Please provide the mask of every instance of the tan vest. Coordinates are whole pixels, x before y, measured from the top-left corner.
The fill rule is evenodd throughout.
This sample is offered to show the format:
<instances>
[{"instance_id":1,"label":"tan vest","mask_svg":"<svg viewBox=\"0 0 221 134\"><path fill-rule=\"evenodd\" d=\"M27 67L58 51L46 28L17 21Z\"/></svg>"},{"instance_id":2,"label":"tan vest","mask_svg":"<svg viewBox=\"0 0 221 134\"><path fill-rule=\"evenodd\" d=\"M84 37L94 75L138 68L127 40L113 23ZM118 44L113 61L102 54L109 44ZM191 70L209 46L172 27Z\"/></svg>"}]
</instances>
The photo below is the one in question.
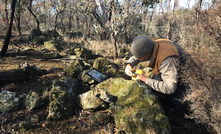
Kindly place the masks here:
<instances>
[{"instance_id":1,"label":"tan vest","mask_svg":"<svg viewBox=\"0 0 221 134\"><path fill-rule=\"evenodd\" d=\"M179 53L176 46L169 40L165 39L159 39L154 41L154 46L153 51L151 64L150 62L149 67L153 68L153 72L154 74L158 74L160 73L159 70L161 64L163 60L164 60L168 57L173 56L179 56Z\"/></svg>"}]
</instances>

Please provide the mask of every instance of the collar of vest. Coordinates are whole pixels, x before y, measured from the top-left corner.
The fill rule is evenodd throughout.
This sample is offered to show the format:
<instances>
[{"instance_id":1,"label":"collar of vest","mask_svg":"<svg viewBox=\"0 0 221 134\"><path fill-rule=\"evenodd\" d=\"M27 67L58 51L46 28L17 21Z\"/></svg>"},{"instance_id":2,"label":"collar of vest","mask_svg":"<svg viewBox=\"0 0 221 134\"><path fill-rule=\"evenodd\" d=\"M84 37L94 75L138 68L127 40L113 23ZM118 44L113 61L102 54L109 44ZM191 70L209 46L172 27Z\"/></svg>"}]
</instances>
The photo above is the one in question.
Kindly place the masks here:
<instances>
[{"instance_id":1,"label":"collar of vest","mask_svg":"<svg viewBox=\"0 0 221 134\"><path fill-rule=\"evenodd\" d=\"M154 46L152 56L151 63L150 61L149 67L153 68L155 64L158 52L159 48L159 46L158 42L155 42L154 40Z\"/></svg>"}]
</instances>

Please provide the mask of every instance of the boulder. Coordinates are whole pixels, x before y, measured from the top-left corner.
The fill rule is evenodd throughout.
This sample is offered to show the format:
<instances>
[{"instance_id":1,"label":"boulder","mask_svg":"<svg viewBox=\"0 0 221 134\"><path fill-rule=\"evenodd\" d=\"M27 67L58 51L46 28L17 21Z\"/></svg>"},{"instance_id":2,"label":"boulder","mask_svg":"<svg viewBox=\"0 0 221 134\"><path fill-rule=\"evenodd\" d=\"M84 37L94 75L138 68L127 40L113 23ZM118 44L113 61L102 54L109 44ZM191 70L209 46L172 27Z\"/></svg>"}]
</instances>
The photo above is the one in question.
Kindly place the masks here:
<instances>
[{"instance_id":1,"label":"boulder","mask_svg":"<svg viewBox=\"0 0 221 134\"><path fill-rule=\"evenodd\" d=\"M24 131L26 131L33 128L35 126L31 125L31 123L26 121L23 121L19 123L19 130L23 132Z\"/></svg>"},{"instance_id":2,"label":"boulder","mask_svg":"<svg viewBox=\"0 0 221 134\"><path fill-rule=\"evenodd\" d=\"M50 50L56 50L60 51L64 49L66 47L67 47L68 44L66 44L68 43L61 40L54 39L49 41L44 42L45 49L46 48Z\"/></svg>"},{"instance_id":3,"label":"boulder","mask_svg":"<svg viewBox=\"0 0 221 134\"><path fill-rule=\"evenodd\" d=\"M23 62L19 65L18 69L8 70L9 71L0 72L0 85L6 84L9 83L13 83L25 81L30 79L31 78L42 75L42 70L40 70L37 66L33 65L29 65L27 62Z\"/></svg>"},{"instance_id":4,"label":"boulder","mask_svg":"<svg viewBox=\"0 0 221 134\"><path fill-rule=\"evenodd\" d=\"M102 57L98 57L100 58L95 59L93 66L93 68L94 68L103 73L105 73L111 75L116 75L118 71L119 68L117 64L114 63L109 61L108 59Z\"/></svg>"},{"instance_id":5,"label":"boulder","mask_svg":"<svg viewBox=\"0 0 221 134\"><path fill-rule=\"evenodd\" d=\"M0 112L4 112L11 109L13 107L18 105L19 103L20 98L18 97L16 97L16 93L14 92L6 91L2 91L0 94Z\"/></svg>"},{"instance_id":6,"label":"boulder","mask_svg":"<svg viewBox=\"0 0 221 134\"><path fill-rule=\"evenodd\" d=\"M137 133L142 134L170 134L171 130L169 121L159 103L158 99L144 83L139 81L124 80L123 78L115 78L113 79L109 79L97 85L93 91L95 95L104 101L109 102L115 102L110 104L109 110L113 116L115 120L116 125L122 130L129 134L133 134ZM115 95L117 99L113 99Z\"/></svg>"},{"instance_id":7,"label":"boulder","mask_svg":"<svg viewBox=\"0 0 221 134\"><path fill-rule=\"evenodd\" d=\"M31 110L39 106L41 106L43 101L42 100L39 95L35 92L34 91L30 91L28 95L26 96L25 103L25 107L29 110Z\"/></svg>"},{"instance_id":8,"label":"boulder","mask_svg":"<svg viewBox=\"0 0 221 134\"><path fill-rule=\"evenodd\" d=\"M82 37L83 36L81 32L79 31L74 32L72 31L67 31L64 35L64 36L66 40L75 38L76 37Z\"/></svg>"},{"instance_id":9,"label":"boulder","mask_svg":"<svg viewBox=\"0 0 221 134\"><path fill-rule=\"evenodd\" d=\"M92 51L87 49L83 47L76 47L71 49L66 53L69 55L76 55L76 57L81 58L88 59L92 59L93 58Z\"/></svg>"},{"instance_id":10,"label":"boulder","mask_svg":"<svg viewBox=\"0 0 221 134\"><path fill-rule=\"evenodd\" d=\"M80 60L74 60L70 63L71 64L64 69L64 70L66 74L73 77L73 78L77 78L80 73L85 69L84 63Z\"/></svg>"},{"instance_id":11,"label":"boulder","mask_svg":"<svg viewBox=\"0 0 221 134\"><path fill-rule=\"evenodd\" d=\"M97 111L99 112L95 112L95 114L93 116L93 123L96 124L103 125L109 123L111 120L111 114L109 112Z\"/></svg>"},{"instance_id":12,"label":"boulder","mask_svg":"<svg viewBox=\"0 0 221 134\"><path fill-rule=\"evenodd\" d=\"M75 83L73 79L69 77L64 77L58 80L54 80L52 86L51 90L46 93L48 97L50 102L49 107L49 113L47 117L48 122L49 121L56 120L60 120L65 119L69 117L73 114L73 110L77 100L76 99L80 91L79 91L77 83Z\"/></svg>"},{"instance_id":13,"label":"boulder","mask_svg":"<svg viewBox=\"0 0 221 134\"><path fill-rule=\"evenodd\" d=\"M107 107L106 103L96 96L97 95L96 92L95 93L93 89L91 90L90 90L87 92L79 95L80 103L77 104L81 107L82 107L82 109L90 111L94 111L94 110L103 108L107 108Z\"/></svg>"},{"instance_id":14,"label":"boulder","mask_svg":"<svg viewBox=\"0 0 221 134\"><path fill-rule=\"evenodd\" d=\"M42 33L46 36L44 37L46 37L50 39L59 37L60 36L58 32L55 30L48 30Z\"/></svg>"},{"instance_id":15,"label":"boulder","mask_svg":"<svg viewBox=\"0 0 221 134\"><path fill-rule=\"evenodd\" d=\"M82 75L81 76L81 81L82 79L83 83L90 84L96 84L96 81L90 76L85 73L88 71L83 71Z\"/></svg>"},{"instance_id":16,"label":"boulder","mask_svg":"<svg viewBox=\"0 0 221 134\"><path fill-rule=\"evenodd\" d=\"M30 40L33 40L35 37L43 35L42 34L42 32L41 31L37 29L33 29L28 36L29 41Z\"/></svg>"},{"instance_id":17,"label":"boulder","mask_svg":"<svg viewBox=\"0 0 221 134\"><path fill-rule=\"evenodd\" d=\"M6 84L9 83L13 83L20 82L24 81L29 80L30 77L29 76L28 70L24 69L16 69L8 71L0 72L0 85Z\"/></svg>"},{"instance_id":18,"label":"boulder","mask_svg":"<svg viewBox=\"0 0 221 134\"><path fill-rule=\"evenodd\" d=\"M48 40L48 38L42 35L41 36L37 36L33 38L32 43L32 44L36 45L40 44L44 44L44 42Z\"/></svg>"}]
</instances>

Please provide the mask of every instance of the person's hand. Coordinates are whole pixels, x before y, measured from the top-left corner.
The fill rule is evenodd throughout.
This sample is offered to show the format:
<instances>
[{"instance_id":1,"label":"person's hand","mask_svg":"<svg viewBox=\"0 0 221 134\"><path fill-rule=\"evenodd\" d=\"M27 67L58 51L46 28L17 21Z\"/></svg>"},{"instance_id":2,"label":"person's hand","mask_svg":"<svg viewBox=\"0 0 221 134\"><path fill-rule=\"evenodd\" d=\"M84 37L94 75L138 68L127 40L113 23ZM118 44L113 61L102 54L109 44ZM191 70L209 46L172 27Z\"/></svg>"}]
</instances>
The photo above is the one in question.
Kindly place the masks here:
<instances>
[{"instance_id":1,"label":"person's hand","mask_svg":"<svg viewBox=\"0 0 221 134\"><path fill-rule=\"evenodd\" d=\"M144 82L146 81L147 77L142 74L137 74L136 80L137 79L138 79Z\"/></svg>"},{"instance_id":2,"label":"person's hand","mask_svg":"<svg viewBox=\"0 0 221 134\"><path fill-rule=\"evenodd\" d=\"M132 66L129 64L127 64L125 70L125 72L127 75L132 77Z\"/></svg>"}]
</instances>

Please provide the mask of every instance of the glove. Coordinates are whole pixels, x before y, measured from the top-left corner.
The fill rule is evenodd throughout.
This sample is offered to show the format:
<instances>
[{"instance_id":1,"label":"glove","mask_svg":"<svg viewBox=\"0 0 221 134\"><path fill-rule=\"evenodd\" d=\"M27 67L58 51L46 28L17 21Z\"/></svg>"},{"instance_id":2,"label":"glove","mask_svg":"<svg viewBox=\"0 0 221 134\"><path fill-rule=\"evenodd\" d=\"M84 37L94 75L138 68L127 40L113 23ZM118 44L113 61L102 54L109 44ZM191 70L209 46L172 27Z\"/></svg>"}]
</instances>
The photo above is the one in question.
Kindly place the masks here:
<instances>
[{"instance_id":1,"label":"glove","mask_svg":"<svg viewBox=\"0 0 221 134\"><path fill-rule=\"evenodd\" d=\"M127 75L132 77L133 73L132 75L132 66L129 64L127 64L125 70L125 72Z\"/></svg>"}]
</instances>

